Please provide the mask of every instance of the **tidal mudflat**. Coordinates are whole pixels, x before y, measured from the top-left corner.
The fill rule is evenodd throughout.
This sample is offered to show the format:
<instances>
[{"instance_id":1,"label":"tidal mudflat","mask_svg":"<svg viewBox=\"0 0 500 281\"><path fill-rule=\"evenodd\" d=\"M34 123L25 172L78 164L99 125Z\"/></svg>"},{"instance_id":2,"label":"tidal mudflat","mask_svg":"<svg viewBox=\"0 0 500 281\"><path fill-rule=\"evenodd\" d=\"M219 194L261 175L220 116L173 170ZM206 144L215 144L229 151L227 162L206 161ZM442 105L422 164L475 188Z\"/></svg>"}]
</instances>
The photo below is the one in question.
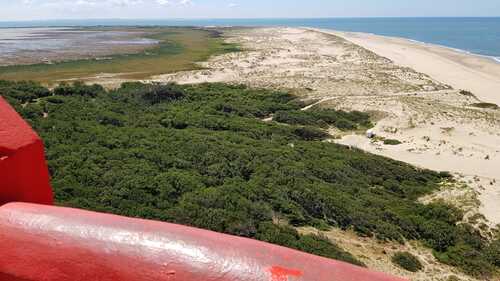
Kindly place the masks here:
<instances>
[{"instance_id":1,"label":"tidal mudflat","mask_svg":"<svg viewBox=\"0 0 500 281\"><path fill-rule=\"evenodd\" d=\"M146 37L149 33L144 31L112 29L83 29L61 28L0 28L0 66L33 64L42 63L50 64L63 61L90 58L97 58L116 54L135 53L158 44L158 40L151 39Z\"/></svg>"}]
</instances>

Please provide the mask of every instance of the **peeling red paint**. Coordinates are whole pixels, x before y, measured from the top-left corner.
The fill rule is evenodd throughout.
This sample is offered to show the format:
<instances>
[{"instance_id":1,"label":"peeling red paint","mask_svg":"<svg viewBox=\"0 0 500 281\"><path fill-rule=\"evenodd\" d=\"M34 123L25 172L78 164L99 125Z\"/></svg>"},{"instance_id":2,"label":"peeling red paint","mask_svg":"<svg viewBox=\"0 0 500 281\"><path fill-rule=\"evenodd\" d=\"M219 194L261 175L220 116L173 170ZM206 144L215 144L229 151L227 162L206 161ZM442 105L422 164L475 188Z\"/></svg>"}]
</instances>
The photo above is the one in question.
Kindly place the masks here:
<instances>
[{"instance_id":1,"label":"peeling red paint","mask_svg":"<svg viewBox=\"0 0 500 281\"><path fill-rule=\"evenodd\" d=\"M272 277L271 281L288 281L288 276L299 277L303 275L303 274L300 270L290 269L285 268L277 266L273 266L270 270Z\"/></svg>"}]
</instances>

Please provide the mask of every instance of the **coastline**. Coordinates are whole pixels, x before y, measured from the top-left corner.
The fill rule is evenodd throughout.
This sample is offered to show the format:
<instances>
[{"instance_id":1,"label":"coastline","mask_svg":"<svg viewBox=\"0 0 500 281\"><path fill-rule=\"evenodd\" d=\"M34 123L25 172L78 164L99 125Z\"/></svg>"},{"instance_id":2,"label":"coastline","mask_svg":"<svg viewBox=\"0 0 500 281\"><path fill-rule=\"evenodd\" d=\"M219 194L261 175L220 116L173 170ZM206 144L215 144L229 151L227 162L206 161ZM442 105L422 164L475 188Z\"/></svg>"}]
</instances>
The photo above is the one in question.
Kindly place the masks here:
<instances>
[{"instance_id":1,"label":"coastline","mask_svg":"<svg viewBox=\"0 0 500 281\"><path fill-rule=\"evenodd\" d=\"M438 130L451 125L450 120L439 123L434 120L428 125L409 128L397 134L389 134L386 129L391 122L381 121L375 128L377 134L386 137L395 137L403 140L403 144L395 147L386 146L381 147L363 136L355 135L349 135L336 142L342 144L353 146L369 152L402 161L413 165L438 171L449 171L458 175L460 179L475 189L481 203L478 210L488 218L493 225L500 223L500 210L497 203L500 199L500 174L497 169L500 165L499 151L500 136L497 131L500 124L497 113L493 113L488 117L492 119L491 128L476 130L474 120L469 120L463 124L456 122L453 126L454 133L445 136ZM307 29L328 34L338 36L388 59L401 66L410 68L428 75L437 81L451 86L456 90L470 90L481 102L489 102L500 105L500 91L495 95L495 90L500 88L500 64L488 57L449 47L426 43L404 38L382 36L374 34L345 32L327 30ZM422 138L427 139L444 141L453 143L459 150L443 151L440 144L436 146L429 145L429 141L422 142ZM467 145L471 152L481 147L486 158L474 157L472 152L468 157L465 153L456 153L468 150ZM423 146L424 150L415 152Z\"/></svg>"},{"instance_id":2,"label":"coastline","mask_svg":"<svg viewBox=\"0 0 500 281\"><path fill-rule=\"evenodd\" d=\"M388 58L398 65L411 68L419 72L425 73L438 81L449 85L456 89L468 90L477 96L481 101L500 104L500 92L495 92L496 89L500 89L500 60L496 61L493 57L489 57L468 52L464 50L460 50L450 47L437 45L404 38L384 36L366 33L352 32L346 32L322 29L310 29L316 31L334 35L341 37L353 43L363 47L381 56Z\"/></svg>"},{"instance_id":3,"label":"coastline","mask_svg":"<svg viewBox=\"0 0 500 281\"><path fill-rule=\"evenodd\" d=\"M477 53L464 49L462 49L445 45L437 44L429 42L421 41L405 37L397 36L391 36L378 34L374 33L358 31L346 31L331 29L321 29L309 27L303 27L306 29L313 29L319 32L335 32L347 34L351 33L352 34L362 34L381 37L397 39L405 40L421 45L431 47L435 47L448 49L456 52L487 59L493 60L494 61L500 63L500 56L486 55Z\"/></svg>"}]
</instances>

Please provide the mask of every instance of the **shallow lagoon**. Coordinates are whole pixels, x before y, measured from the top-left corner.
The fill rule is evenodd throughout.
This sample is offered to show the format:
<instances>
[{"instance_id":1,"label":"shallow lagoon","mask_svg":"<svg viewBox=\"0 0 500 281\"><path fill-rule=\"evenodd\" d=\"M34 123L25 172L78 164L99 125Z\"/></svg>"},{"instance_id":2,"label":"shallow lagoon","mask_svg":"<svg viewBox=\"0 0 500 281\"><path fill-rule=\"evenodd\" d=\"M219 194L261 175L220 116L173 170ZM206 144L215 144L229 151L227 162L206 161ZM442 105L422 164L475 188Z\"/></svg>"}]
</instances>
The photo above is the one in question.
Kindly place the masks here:
<instances>
[{"instance_id":1,"label":"shallow lagoon","mask_svg":"<svg viewBox=\"0 0 500 281\"><path fill-rule=\"evenodd\" d=\"M134 53L157 44L158 41L146 38L147 33L141 31L112 29L103 30L60 28L0 28L0 65L30 64L39 63L50 63L65 60L88 58L96 58L115 54L130 53Z\"/></svg>"}]
</instances>

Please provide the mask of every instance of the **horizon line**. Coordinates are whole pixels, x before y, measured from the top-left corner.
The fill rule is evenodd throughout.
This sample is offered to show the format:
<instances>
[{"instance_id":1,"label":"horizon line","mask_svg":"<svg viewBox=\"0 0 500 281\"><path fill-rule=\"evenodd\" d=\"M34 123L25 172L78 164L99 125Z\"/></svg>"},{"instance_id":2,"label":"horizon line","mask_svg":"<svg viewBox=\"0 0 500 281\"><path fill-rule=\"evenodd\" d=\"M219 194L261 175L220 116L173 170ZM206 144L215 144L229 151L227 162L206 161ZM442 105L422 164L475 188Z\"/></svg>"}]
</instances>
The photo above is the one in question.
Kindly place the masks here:
<instances>
[{"instance_id":1,"label":"horizon line","mask_svg":"<svg viewBox=\"0 0 500 281\"><path fill-rule=\"evenodd\" d=\"M240 18L222 17L205 18L201 17L185 18L65 18L43 19L27 19L5 20L0 20L0 23L17 22L25 22L48 21L83 21L102 20L106 21L115 20L131 20L152 21L156 21L160 20L169 21L200 20L274 20L283 20L306 19L378 19L388 19L392 18L397 19L402 19L409 18L407 19L426 18L432 19L443 18L500 18L500 14L499 16L363 16L359 17L351 16L343 16L321 17L244 17Z\"/></svg>"}]
</instances>

